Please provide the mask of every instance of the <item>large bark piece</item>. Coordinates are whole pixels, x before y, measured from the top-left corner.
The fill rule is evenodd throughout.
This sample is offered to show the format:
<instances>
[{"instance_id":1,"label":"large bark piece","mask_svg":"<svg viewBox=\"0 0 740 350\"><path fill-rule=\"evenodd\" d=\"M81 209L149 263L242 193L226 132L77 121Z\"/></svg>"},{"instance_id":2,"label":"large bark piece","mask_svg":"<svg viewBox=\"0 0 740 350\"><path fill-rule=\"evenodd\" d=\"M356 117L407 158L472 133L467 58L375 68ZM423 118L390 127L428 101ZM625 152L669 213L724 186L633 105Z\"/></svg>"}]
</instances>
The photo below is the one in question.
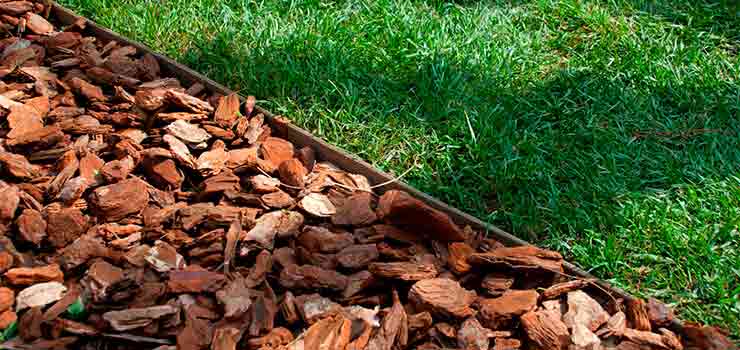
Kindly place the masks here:
<instances>
[{"instance_id":1,"label":"large bark piece","mask_svg":"<svg viewBox=\"0 0 740 350\"><path fill-rule=\"evenodd\" d=\"M402 191L392 190L387 192L380 198L377 210L379 218L386 222L403 227L422 236L425 236L442 241L461 241L465 239L465 235L462 229L458 226L444 213L430 207L421 201Z\"/></svg>"},{"instance_id":2,"label":"large bark piece","mask_svg":"<svg viewBox=\"0 0 740 350\"><path fill-rule=\"evenodd\" d=\"M98 215L103 221L112 222L120 220L130 215L141 212L147 204L149 199L147 187L145 183L139 179L133 178L114 184L98 188L92 193L91 200Z\"/></svg>"},{"instance_id":3,"label":"large bark piece","mask_svg":"<svg viewBox=\"0 0 740 350\"><path fill-rule=\"evenodd\" d=\"M342 225L363 226L371 224L377 220L376 214L373 208L373 198L372 194L365 192L361 192L351 196L344 201L343 205L338 208L336 213L332 217L332 222L337 225Z\"/></svg>"},{"instance_id":4,"label":"large bark piece","mask_svg":"<svg viewBox=\"0 0 740 350\"><path fill-rule=\"evenodd\" d=\"M337 272L323 269L318 267L307 265L300 266L296 265L291 265L284 268L280 274L280 284L286 288L311 289L321 289L337 291L341 291L345 289L348 282L347 277Z\"/></svg>"},{"instance_id":5,"label":"large bark piece","mask_svg":"<svg viewBox=\"0 0 740 350\"><path fill-rule=\"evenodd\" d=\"M561 272L562 268L563 258L559 253L531 246L520 246L522 247L502 248L498 248L488 252L482 253L476 253L472 255L469 260L473 265L501 265L516 269L520 269L524 270L531 269L543 269L549 271Z\"/></svg>"},{"instance_id":6,"label":"large bark piece","mask_svg":"<svg viewBox=\"0 0 740 350\"><path fill-rule=\"evenodd\" d=\"M397 279L405 281L416 281L432 279L438 275L438 271L433 264L409 262L393 262L391 263L374 263L370 264L369 269L370 272L379 277L391 279Z\"/></svg>"},{"instance_id":7,"label":"large bark piece","mask_svg":"<svg viewBox=\"0 0 740 350\"><path fill-rule=\"evenodd\" d=\"M414 284L409 292L409 300L415 304L419 310L427 310L433 314L445 317L465 318L473 314L473 310L470 307L475 298L475 293L462 288L458 283L449 279L437 278L422 280Z\"/></svg>"},{"instance_id":8,"label":"large bark piece","mask_svg":"<svg viewBox=\"0 0 740 350\"><path fill-rule=\"evenodd\" d=\"M538 312L529 312L521 316L522 326L529 339L538 346L543 349L562 350L567 349L570 336L566 326L555 313L547 311L540 311Z\"/></svg>"},{"instance_id":9,"label":"large bark piece","mask_svg":"<svg viewBox=\"0 0 740 350\"><path fill-rule=\"evenodd\" d=\"M511 321L525 313L532 311L536 308L539 295L535 290L509 290L500 297L492 299L486 299L480 302L480 309L478 317L486 327L493 329L498 329L509 324Z\"/></svg>"}]
</instances>

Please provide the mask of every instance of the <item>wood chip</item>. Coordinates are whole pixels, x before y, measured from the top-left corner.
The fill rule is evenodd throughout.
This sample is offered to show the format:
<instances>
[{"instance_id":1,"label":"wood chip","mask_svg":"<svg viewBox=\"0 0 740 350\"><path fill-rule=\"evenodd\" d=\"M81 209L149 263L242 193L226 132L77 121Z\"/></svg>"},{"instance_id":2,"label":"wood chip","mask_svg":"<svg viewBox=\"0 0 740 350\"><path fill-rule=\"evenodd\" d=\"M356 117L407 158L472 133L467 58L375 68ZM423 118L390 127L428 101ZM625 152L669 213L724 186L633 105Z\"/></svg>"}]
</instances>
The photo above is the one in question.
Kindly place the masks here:
<instances>
[{"instance_id":1,"label":"wood chip","mask_svg":"<svg viewBox=\"0 0 740 350\"><path fill-rule=\"evenodd\" d=\"M492 299L485 299L479 302L480 306L479 318L486 327L493 329L499 329L511 323L515 318L536 308L539 295L535 290L509 290L499 297Z\"/></svg>"},{"instance_id":2,"label":"wood chip","mask_svg":"<svg viewBox=\"0 0 740 350\"><path fill-rule=\"evenodd\" d=\"M434 278L422 280L414 284L409 292L409 300L416 305L417 309L428 311L435 315L446 317L466 318L474 313L470 306L475 298L475 293L464 289L456 282L452 280L441 278Z\"/></svg>"},{"instance_id":3,"label":"wood chip","mask_svg":"<svg viewBox=\"0 0 740 350\"><path fill-rule=\"evenodd\" d=\"M570 337L567 326L552 312L546 311L532 312L530 311L521 316L522 327L530 340L542 349L567 349Z\"/></svg>"}]
</instances>

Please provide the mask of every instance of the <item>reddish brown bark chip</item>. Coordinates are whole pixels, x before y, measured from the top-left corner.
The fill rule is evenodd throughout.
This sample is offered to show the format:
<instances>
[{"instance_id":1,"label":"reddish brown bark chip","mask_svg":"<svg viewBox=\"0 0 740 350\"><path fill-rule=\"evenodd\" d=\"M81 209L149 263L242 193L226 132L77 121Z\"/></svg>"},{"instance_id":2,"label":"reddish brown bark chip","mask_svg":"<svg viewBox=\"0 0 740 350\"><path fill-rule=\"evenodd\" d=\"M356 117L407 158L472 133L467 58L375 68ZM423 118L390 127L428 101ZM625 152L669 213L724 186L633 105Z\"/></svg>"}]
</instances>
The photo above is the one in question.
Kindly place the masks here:
<instances>
[{"instance_id":1,"label":"reddish brown bark chip","mask_svg":"<svg viewBox=\"0 0 740 350\"><path fill-rule=\"evenodd\" d=\"M108 255L108 250L104 245L103 241L90 235L83 235L83 236L75 240L69 245L62 249L61 254L60 263L63 268L68 271L77 267L96 257L103 257Z\"/></svg>"},{"instance_id":2,"label":"reddish brown bark chip","mask_svg":"<svg viewBox=\"0 0 740 350\"><path fill-rule=\"evenodd\" d=\"M70 83L73 88L77 90L77 92L84 96L91 101L107 101L107 97L103 93L101 88L97 86L91 84L79 78L73 78Z\"/></svg>"},{"instance_id":3,"label":"reddish brown bark chip","mask_svg":"<svg viewBox=\"0 0 740 350\"><path fill-rule=\"evenodd\" d=\"M669 348L675 350L683 350L683 345L681 341L677 335L671 331L665 328L660 328L659 331L661 334L661 339L663 343Z\"/></svg>"},{"instance_id":4,"label":"reddish brown bark chip","mask_svg":"<svg viewBox=\"0 0 740 350\"><path fill-rule=\"evenodd\" d=\"M648 317L652 325L659 327L668 327L674 319L675 317L673 310L668 306L653 298L649 298L647 304L647 309Z\"/></svg>"},{"instance_id":5,"label":"reddish brown bark chip","mask_svg":"<svg viewBox=\"0 0 740 350\"><path fill-rule=\"evenodd\" d=\"M51 321L57 318L64 312L68 309L68 307L77 301L80 295L80 288L73 285L64 295L61 299L48 308L44 313L43 317L45 321Z\"/></svg>"},{"instance_id":6,"label":"reddish brown bark chip","mask_svg":"<svg viewBox=\"0 0 740 350\"><path fill-rule=\"evenodd\" d=\"M561 350L567 349L570 337L567 326L559 319L555 313L543 311L537 312L528 312L521 317L522 327L530 340L532 342L543 349Z\"/></svg>"},{"instance_id":7,"label":"reddish brown bark chip","mask_svg":"<svg viewBox=\"0 0 740 350\"><path fill-rule=\"evenodd\" d=\"M265 206L278 209L287 208L291 207L295 205L295 200L291 196L286 193L282 191L278 191L274 192L265 194L260 197Z\"/></svg>"},{"instance_id":8,"label":"reddish brown bark chip","mask_svg":"<svg viewBox=\"0 0 740 350\"><path fill-rule=\"evenodd\" d=\"M25 105L18 105L10 108L10 113L7 117L8 124L11 129L7 136L7 137L12 139L20 135L40 129L44 127L42 116L37 110Z\"/></svg>"},{"instance_id":9,"label":"reddish brown bark chip","mask_svg":"<svg viewBox=\"0 0 740 350\"><path fill-rule=\"evenodd\" d=\"M256 147L249 147L251 148L232 149L227 152L228 158L226 162L226 166L232 169L241 167L252 168L256 168L257 164L258 152L259 149Z\"/></svg>"},{"instance_id":10,"label":"reddish brown bark chip","mask_svg":"<svg viewBox=\"0 0 740 350\"><path fill-rule=\"evenodd\" d=\"M237 129L237 135L241 135L248 145L253 145L261 139L266 138L266 134L263 138L264 128L264 117L261 113L247 120L247 118L240 118L237 122L236 131Z\"/></svg>"},{"instance_id":11,"label":"reddish brown bark chip","mask_svg":"<svg viewBox=\"0 0 740 350\"><path fill-rule=\"evenodd\" d=\"M48 148L55 145L64 139L64 135L59 126L52 125L50 126L46 126L40 129L36 129L22 134L6 142L8 146L15 147L36 147L40 149Z\"/></svg>"},{"instance_id":12,"label":"reddish brown bark chip","mask_svg":"<svg viewBox=\"0 0 740 350\"><path fill-rule=\"evenodd\" d=\"M225 128L230 128L236 121L239 115L239 108L240 102L237 94L233 93L221 98L219 102L218 106L215 112L214 117L215 122Z\"/></svg>"},{"instance_id":13,"label":"reddish brown bark chip","mask_svg":"<svg viewBox=\"0 0 740 350\"><path fill-rule=\"evenodd\" d=\"M47 233L49 242L56 248L62 248L81 236L88 229L88 218L80 210L73 208L67 208L47 214Z\"/></svg>"},{"instance_id":14,"label":"reddish brown bark chip","mask_svg":"<svg viewBox=\"0 0 740 350\"><path fill-rule=\"evenodd\" d=\"M53 281L62 282L64 281L64 275L59 266L60 265L52 264L47 266L30 268L23 267L10 269L4 275L11 284L18 286L26 286L40 283Z\"/></svg>"},{"instance_id":15,"label":"reddish brown bark chip","mask_svg":"<svg viewBox=\"0 0 740 350\"><path fill-rule=\"evenodd\" d=\"M653 347L663 349L668 347L663 343L663 337L659 334L654 333L647 331L641 331L629 328L625 329L623 336L625 339L635 343L649 348Z\"/></svg>"},{"instance_id":16,"label":"reddish brown bark chip","mask_svg":"<svg viewBox=\"0 0 740 350\"><path fill-rule=\"evenodd\" d=\"M170 89L165 92L165 96L168 101L178 106L186 109L192 112L197 113L205 113L207 114L213 112L214 108L207 102L194 97L187 94Z\"/></svg>"},{"instance_id":17,"label":"reddish brown bark chip","mask_svg":"<svg viewBox=\"0 0 740 350\"><path fill-rule=\"evenodd\" d=\"M177 120L164 128L170 134L176 137L186 143L193 145L197 145L210 139L211 135L196 125L187 122L183 120Z\"/></svg>"},{"instance_id":18,"label":"reddish brown bark chip","mask_svg":"<svg viewBox=\"0 0 740 350\"><path fill-rule=\"evenodd\" d=\"M213 334L213 330L211 324L206 320L198 318L188 318L185 323L185 327L181 329L177 335L177 349L184 350L203 350L209 347Z\"/></svg>"},{"instance_id":19,"label":"reddish brown bark chip","mask_svg":"<svg viewBox=\"0 0 740 350\"><path fill-rule=\"evenodd\" d=\"M294 148L291 143L283 139L275 137L269 137L261 144L260 153L263 159L272 165L273 169L277 169L283 162L293 159L294 155Z\"/></svg>"},{"instance_id":20,"label":"reddish brown bark chip","mask_svg":"<svg viewBox=\"0 0 740 350\"><path fill-rule=\"evenodd\" d=\"M471 246L466 243L462 242L452 242L448 247L449 256L447 262L449 267L451 271L458 274L462 274L466 273L470 271L472 267L467 261L470 256L476 252Z\"/></svg>"},{"instance_id":21,"label":"reddish brown bark chip","mask_svg":"<svg viewBox=\"0 0 740 350\"><path fill-rule=\"evenodd\" d=\"M543 299L553 299L558 297L569 292L582 289L589 285L589 281L579 279L560 283L553 285L544 290L541 294Z\"/></svg>"},{"instance_id":22,"label":"reddish brown bark chip","mask_svg":"<svg viewBox=\"0 0 740 350\"><path fill-rule=\"evenodd\" d=\"M337 208L337 212L332 217L332 222L336 225L366 226L371 224L377 220L376 214L373 208L373 198L372 194L365 192L361 192L348 197L341 206Z\"/></svg>"},{"instance_id":23,"label":"reddish brown bark chip","mask_svg":"<svg viewBox=\"0 0 740 350\"><path fill-rule=\"evenodd\" d=\"M177 253L176 249L166 242L160 241L156 241L154 247L150 248L149 252L144 258L150 265L154 269L159 272L168 272L172 270L178 270L184 268L186 264L183 257Z\"/></svg>"},{"instance_id":24,"label":"reddish brown bark chip","mask_svg":"<svg viewBox=\"0 0 740 350\"><path fill-rule=\"evenodd\" d=\"M97 302L105 302L109 294L108 288L124 279L124 271L121 269L103 260L98 260L90 266L87 272L87 280L90 291L92 292L93 300Z\"/></svg>"},{"instance_id":25,"label":"reddish brown bark chip","mask_svg":"<svg viewBox=\"0 0 740 350\"><path fill-rule=\"evenodd\" d=\"M726 333L715 327L704 326L694 323L688 322L683 325L684 338L683 338L687 346L686 350L719 350L724 349L733 350L737 349L737 346L731 342Z\"/></svg>"},{"instance_id":26,"label":"reddish brown bark chip","mask_svg":"<svg viewBox=\"0 0 740 350\"><path fill-rule=\"evenodd\" d=\"M218 175L214 176L208 178L203 181L203 189L201 193L204 195L210 195L227 192L231 193L235 193L241 191L241 187L239 183L239 178L230 171L225 171Z\"/></svg>"},{"instance_id":27,"label":"reddish brown bark chip","mask_svg":"<svg viewBox=\"0 0 740 350\"><path fill-rule=\"evenodd\" d=\"M233 327L221 327L216 329L213 333L213 338L211 341L211 350L236 350L239 342L242 336L242 332L238 329Z\"/></svg>"},{"instance_id":28,"label":"reddish brown bark chip","mask_svg":"<svg viewBox=\"0 0 740 350\"><path fill-rule=\"evenodd\" d=\"M141 212L145 207L149 199L146 183L136 178L132 178L115 184L97 188L91 195L90 200L98 215L103 221L110 222L117 221L122 219L129 215Z\"/></svg>"},{"instance_id":29,"label":"reddish brown bark chip","mask_svg":"<svg viewBox=\"0 0 740 350\"><path fill-rule=\"evenodd\" d=\"M300 266L296 265L291 265L286 267L281 271L279 279L280 284L286 288L313 289L321 289L337 291L343 291L347 286L348 281L346 276L334 271L328 270L313 266L307 265Z\"/></svg>"},{"instance_id":30,"label":"reddish brown bark chip","mask_svg":"<svg viewBox=\"0 0 740 350\"><path fill-rule=\"evenodd\" d=\"M439 278L432 278L419 281L413 285L409 292L409 300L416 306L419 311L428 311L437 316L446 317L464 318L472 315L473 311L470 307L475 298L475 292L466 290L460 286L458 282L449 279Z\"/></svg>"},{"instance_id":31,"label":"reddish brown bark chip","mask_svg":"<svg viewBox=\"0 0 740 350\"><path fill-rule=\"evenodd\" d=\"M45 19L39 15L34 13L27 13L25 17L26 21L26 26L28 30L36 34L43 35L47 35L53 33L54 29L53 25Z\"/></svg>"},{"instance_id":32,"label":"reddish brown bark chip","mask_svg":"<svg viewBox=\"0 0 740 350\"><path fill-rule=\"evenodd\" d=\"M13 177L23 180L30 180L43 175L39 167L28 162L28 161L24 156L16 154L0 151L0 164L2 167L3 171Z\"/></svg>"},{"instance_id":33,"label":"reddish brown bark chip","mask_svg":"<svg viewBox=\"0 0 740 350\"><path fill-rule=\"evenodd\" d=\"M291 186L298 187L304 187L304 178L307 174L306 170L302 163L298 159L292 158L281 163L278 168L278 172L280 176L281 181L286 184Z\"/></svg>"},{"instance_id":34,"label":"reddish brown bark chip","mask_svg":"<svg viewBox=\"0 0 740 350\"><path fill-rule=\"evenodd\" d=\"M251 294L244 278L237 278L227 284L225 288L217 292L216 296L220 303L223 303L225 312L224 315L227 318L238 318L245 314L252 304L250 299Z\"/></svg>"},{"instance_id":35,"label":"reddish brown bark chip","mask_svg":"<svg viewBox=\"0 0 740 350\"><path fill-rule=\"evenodd\" d=\"M15 293L11 289L4 287L0 287L0 312L3 312L7 310L11 309L15 301Z\"/></svg>"},{"instance_id":36,"label":"reddish brown bark chip","mask_svg":"<svg viewBox=\"0 0 740 350\"><path fill-rule=\"evenodd\" d=\"M4 186L0 186L0 222L9 222L13 220L17 211L20 200L20 196L18 188L15 186L10 186L6 185Z\"/></svg>"},{"instance_id":37,"label":"reddish brown bark chip","mask_svg":"<svg viewBox=\"0 0 740 350\"><path fill-rule=\"evenodd\" d=\"M519 350L522 344L520 340L516 339L499 337L495 338L493 350Z\"/></svg>"},{"instance_id":38,"label":"reddish brown bark chip","mask_svg":"<svg viewBox=\"0 0 740 350\"><path fill-rule=\"evenodd\" d=\"M272 299L260 296L255 299L254 303L250 309L250 315L251 323L248 330L248 334L253 337L266 333L274 328L275 317L278 311L278 307Z\"/></svg>"},{"instance_id":39,"label":"reddish brown bark chip","mask_svg":"<svg viewBox=\"0 0 740 350\"><path fill-rule=\"evenodd\" d=\"M559 253L531 246L522 246L518 247L497 248L491 251L483 253L475 253L470 257L469 262L475 265L502 265L517 269L544 269L550 271L562 271L563 258Z\"/></svg>"},{"instance_id":40,"label":"reddish brown bark chip","mask_svg":"<svg viewBox=\"0 0 740 350\"><path fill-rule=\"evenodd\" d=\"M29 11L33 10L34 4L29 1L11 1L5 2L0 3L0 13L8 14L14 16L19 16L24 14Z\"/></svg>"},{"instance_id":41,"label":"reddish brown bark chip","mask_svg":"<svg viewBox=\"0 0 740 350\"><path fill-rule=\"evenodd\" d=\"M282 327L278 327L270 331L267 335L257 338L250 339L247 343L248 349L252 350L278 348L281 346L288 344L293 341L294 338L291 332L287 329Z\"/></svg>"},{"instance_id":42,"label":"reddish brown bark chip","mask_svg":"<svg viewBox=\"0 0 740 350\"><path fill-rule=\"evenodd\" d=\"M249 288L253 288L263 283L267 275L271 271L273 264L272 256L268 250L263 250L257 255L255 263L250 270L249 274L246 280L247 285Z\"/></svg>"},{"instance_id":43,"label":"reddish brown bark chip","mask_svg":"<svg viewBox=\"0 0 740 350\"><path fill-rule=\"evenodd\" d=\"M511 288L514 282L514 278L512 278L507 275L499 273L493 273L485 276L481 283L481 288L483 288L488 295L496 297L500 296L504 293Z\"/></svg>"},{"instance_id":44,"label":"reddish brown bark chip","mask_svg":"<svg viewBox=\"0 0 740 350\"><path fill-rule=\"evenodd\" d=\"M296 242L311 252L330 253L335 253L351 245L354 240L351 234L346 232L342 233L335 233L323 227L311 226L304 226L304 232L299 236Z\"/></svg>"},{"instance_id":45,"label":"reddish brown bark chip","mask_svg":"<svg viewBox=\"0 0 740 350\"><path fill-rule=\"evenodd\" d=\"M488 350L489 348L488 330L481 325L476 318L472 317L464 321L457 333L457 345L463 349L480 350Z\"/></svg>"},{"instance_id":46,"label":"reddish brown bark chip","mask_svg":"<svg viewBox=\"0 0 740 350\"><path fill-rule=\"evenodd\" d=\"M24 313L20 318L18 324L19 337L25 341L30 342L41 337L42 335L41 325L42 321L42 312L40 307L34 307Z\"/></svg>"},{"instance_id":47,"label":"reddish brown bark chip","mask_svg":"<svg viewBox=\"0 0 740 350\"><path fill-rule=\"evenodd\" d=\"M143 79L150 80L155 80L159 78L160 72L160 66L156 58L152 55L147 53L141 58L141 62L140 66L143 70Z\"/></svg>"},{"instance_id":48,"label":"reddish brown bark chip","mask_svg":"<svg viewBox=\"0 0 740 350\"><path fill-rule=\"evenodd\" d=\"M278 179L273 178L263 175L257 175L249 179L253 190L258 193L267 193L274 192L279 190L280 182Z\"/></svg>"},{"instance_id":49,"label":"reddish brown bark chip","mask_svg":"<svg viewBox=\"0 0 740 350\"><path fill-rule=\"evenodd\" d=\"M153 159L144 159L142 166L149 179L160 189L171 190L179 189L183 181L183 177L181 174L174 161L170 159Z\"/></svg>"},{"instance_id":50,"label":"reddish brown bark chip","mask_svg":"<svg viewBox=\"0 0 740 350\"><path fill-rule=\"evenodd\" d=\"M379 217L386 222L403 227L422 236L427 236L442 241L461 241L465 239L464 231L452 221L449 216L440 211L434 209L403 191L392 190L383 194L379 201L377 211Z\"/></svg>"},{"instance_id":51,"label":"reddish brown bark chip","mask_svg":"<svg viewBox=\"0 0 740 350\"><path fill-rule=\"evenodd\" d=\"M126 179L133 170L135 166L133 159L131 157L127 157L121 160L114 160L107 163L102 166L99 172L100 175L103 180L108 183L116 183L125 179Z\"/></svg>"},{"instance_id":52,"label":"reddish brown bark chip","mask_svg":"<svg viewBox=\"0 0 740 350\"><path fill-rule=\"evenodd\" d=\"M438 275L438 271L433 264L426 263L406 262L394 262L392 263L373 263L369 265L369 271L378 277L408 281L418 281L432 279Z\"/></svg>"},{"instance_id":53,"label":"reddish brown bark chip","mask_svg":"<svg viewBox=\"0 0 740 350\"><path fill-rule=\"evenodd\" d=\"M640 299L632 299L627 301L626 306L627 306L626 311L627 318L631 327L637 330L644 331L651 331L651 326L646 303Z\"/></svg>"},{"instance_id":54,"label":"reddish brown bark chip","mask_svg":"<svg viewBox=\"0 0 740 350\"><path fill-rule=\"evenodd\" d=\"M126 331L144 327L156 320L173 314L179 311L179 309L170 305L163 305L144 308L135 308L118 311L110 311L103 314L103 319L110 323L110 326L117 331Z\"/></svg>"},{"instance_id":55,"label":"reddish brown bark chip","mask_svg":"<svg viewBox=\"0 0 740 350\"><path fill-rule=\"evenodd\" d=\"M228 158L228 155L225 150L225 145L221 140L217 140L212 146L210 150L202 153L196 161L196 167L199 172L205 176L216 175L225 169Z\"/></svg>"},{"instance_id":56,"label":"reddish brown bark chip","mask_svg":"<svg viewBox=\"0 0 740 350\"><path fill-rule=\"evenodd\" d=\"M368 342L368 349L379 349L390 350L395 345L402 347L406 346L408 339L408 318L403 306L400 302L397 292L393 290L393 304L389 312L383 319L381 326L376 334Z\"/></svg>"},{"instance_id":57,"label":"reddish brown bark chip","mask_svg":"<svg viewBox=\"0 0 740 350\"><path fill-rule=\"evenodd\" d=\"M253 228L243 234L240 240L255 241L266 248L272 248L274 243L275 236L286 237L294 235L303 223L304 217L298 213L286 211L276 211L264 214L258 218Z\"/></svg>"},{"instance_id":58,"label":"reddish brown bark chip","mask_svg":"<svg viewBox=\"0 0 740 350\"><path fill-rule=\"evenodd\" d=\"M12 310L7 310L1 313L0 314L0 329L4 329L8 328L11 324L17 321L17 314Z\"/></svg>"},{"instance_id":59,"label":"reddish brown bark chip","mask_svg":"<svg viewBox=\"0 0 740 350\"><path fill-rule=\"evenodd\" d=\"M316 162L316 152L311 147L307 146L302 148L296 152L296 156L303 164L306 169L310 172L312 171Z\"/></svg>"},{"instance_id":60,"label":"reddish brown bark chip","mask_svg":"<svg viewBox=\"0 0 740 350\"><path fill-rule=\"evenodd\" d=\"M365 244L363 245L354 245L346 247L337 254L337 261L341 267L352 270L362 269L372 262L378 259L379 255L377 247L375 244Z\"/></svg>"},{"instance_id":61,"label":"reddish brown bark chip","mask_svg":"<svg viewBox=\"0 0 740 350\"><path fill-rule=\"evenodd\" d=\"M480 302L480 309L478 317L487 328L498 329L509 324L515 318L527 312L532 311L536 308L539 295L535 290L509 290L500 297L492 299L485 299Z\"/></svg>"},{"instance_id":62,"label":"reddish brown bark chip","mask_svg":"<svg viewBox=\"0 0 740 350\"><path fill-rule=\"evenodd\" d=\"M64 185L58 193L57 198L61 200L64 204L69 205L73 205L73 203L80 199L89 186L88 180L81 177L76 177L66 181Z\"/></svg>"},{"instance_id":63,"label":"reddish brown bark chip","mask_svg":"<svg viewBox=\"0 0 740 350\"><path fill-rule=\"evenodd\" d=\"M1 251L0 254L0 273L3 273L14 266L14 259L13 255L6 251Z\"/></svg>"},{"instance_id":64,"label":"reddish brown bark chip","mask_svg":"<svg viewBox=\"0 0 740 350\"><path fill-rule=\"evenodd\" d=\"M209 125L203 125L203 128L209 133L213 136L222 140L227 141L233 140L235 137L235 135L233 131L224 129Z\"/></svg>"},{"instance_id":65,"label":"reddish brown bark chip","mask_svg":"<svg viewBox=\"0 0 740 350\"><path fill-rule=\"evenodd\" d=\"M361 292L365 289L371 287L376 281L371 272L365 271L361 271L348 276L347 286L341 295L345 298L350 298L356 295Z\"/></svg>"},{"instance_id":66,"label":"reddish brown bark chip","mask_svg":"<svg viewBox=\"0 0 740 350\"><path fill-rule=\"evenodd\" d=\"M305 332L303 344L303 348L307 350L316 350L323 349L334 350L345 349L350 342L351 328L351 321L341 316L332 317L326 318L314 324ZM390 347L386 348L378 348L381 349L390 350Z\"/></svg>"},{"instance_id":67,"label":"reddish brown bark chip","mask_svg":"<svg viewBox=\"0 0 740 350\"><path fill-rule=\"evenodd\" d=\"M300 315L298 312L298 307L296 304L296 299L290 291L287 291L284 296L283 300L279 306L281 315L288 325L292 325L299 321Z\"/></svg>"},{"instance_id":68,"label":"reddish brown bark chip","mask_svg":"<svg viewBox=\"0 0 740 350\"><path fill-rule=\"evenodd\" d=\"M226 280L225 276L222 274L205 270L195 269L189 270L171 271L169 272L168 291L172 293L192 293L215 292L223 286Z\"/></svg>"},{"instance_id":69,"label":"reddish brown bark chip","mask_svg":"<svg viewBox=\"0 0 740 350\"><path fill-rule=\"evenodd\" d=\"M601 337L607 337L614 336L621 337L627 327L626 315L620 311L611 316L605 325L595 333Z\"/></svg>"}]
</instances>

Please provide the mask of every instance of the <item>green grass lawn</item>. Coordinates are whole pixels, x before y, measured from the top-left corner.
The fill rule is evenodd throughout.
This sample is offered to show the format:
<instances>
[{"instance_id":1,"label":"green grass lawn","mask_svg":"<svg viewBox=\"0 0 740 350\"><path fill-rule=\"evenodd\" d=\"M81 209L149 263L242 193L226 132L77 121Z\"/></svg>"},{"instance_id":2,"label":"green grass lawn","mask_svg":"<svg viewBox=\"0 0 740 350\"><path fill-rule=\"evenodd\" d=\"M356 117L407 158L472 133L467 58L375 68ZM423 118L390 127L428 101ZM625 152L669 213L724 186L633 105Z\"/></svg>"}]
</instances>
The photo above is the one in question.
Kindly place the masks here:
<instances>
[{"instance_id":1,"label":"green grass lawn","mask_svg":"<svg viewBox=\"0 0 740 350\"><path fill-rule=\"evenodd\" d=\"M740 338L740 119L740 9L731 2L704 0L640 1L636 0L430 1L394 0L355 1L63 0L65 4L104 25L148 45L245 94L255 94L266 108L290 117L295 123L397 175L413 167L406 180L416 187L529 240L556 249L596 275L638 295L655 296L678 307L682 318L723 326Z\"/></svg>"}]
</instances>

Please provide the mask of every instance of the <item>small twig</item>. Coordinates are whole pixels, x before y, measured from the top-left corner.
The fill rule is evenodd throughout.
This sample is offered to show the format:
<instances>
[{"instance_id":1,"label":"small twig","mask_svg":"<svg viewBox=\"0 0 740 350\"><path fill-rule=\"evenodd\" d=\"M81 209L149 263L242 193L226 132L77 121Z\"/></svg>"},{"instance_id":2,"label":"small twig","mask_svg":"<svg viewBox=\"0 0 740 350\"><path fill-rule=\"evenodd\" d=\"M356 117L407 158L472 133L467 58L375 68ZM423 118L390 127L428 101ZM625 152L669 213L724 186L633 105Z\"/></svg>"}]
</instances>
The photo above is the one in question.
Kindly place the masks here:
<instances>
[{"instance_id":1,"label":"small twig","mask_svg":"<svg viewBox=\"0 0 740 350\"><path fill-rule=\"evenodd\" d=\"M279 184L285 187L298 190L302 190L303 188L295 186L292 186L284 183L278 179L276 178L277 181L281 183ZM270 174L267 173L262 169L258 167L256 168L264 175L273 178Z\"/></svg>"},{"instance_id":2,"label":"small twig","mask_svg":"<svg viewBox=\"0 0 740 350\"><path fill-rule=\"evenodd\" d=\"M617 299L613 296L611 292L606 289L598 284L595 279L584 278L572 275L566 273L541 266L536 267L550 272L551 272L573 279L578 280L582 280L586 282L600 290L610 297L616 304L618 304ZM531 269L534 266L520 265L509 265L513 268Z\"/></svg>"},{"instance_id":3,"label":"small twig","mask_svg":"<svg viewBox=\"0 0 740 350\"><path fill-rule=\"evenodd\" d=\"M398 176L392 179L382 183L371 186L370 188L373 189L385 186L399 181L412 170L417 167L417 163L415 158L414 163L414 165L409 168L401 174Z\"/></svg>"}]
</instances>

